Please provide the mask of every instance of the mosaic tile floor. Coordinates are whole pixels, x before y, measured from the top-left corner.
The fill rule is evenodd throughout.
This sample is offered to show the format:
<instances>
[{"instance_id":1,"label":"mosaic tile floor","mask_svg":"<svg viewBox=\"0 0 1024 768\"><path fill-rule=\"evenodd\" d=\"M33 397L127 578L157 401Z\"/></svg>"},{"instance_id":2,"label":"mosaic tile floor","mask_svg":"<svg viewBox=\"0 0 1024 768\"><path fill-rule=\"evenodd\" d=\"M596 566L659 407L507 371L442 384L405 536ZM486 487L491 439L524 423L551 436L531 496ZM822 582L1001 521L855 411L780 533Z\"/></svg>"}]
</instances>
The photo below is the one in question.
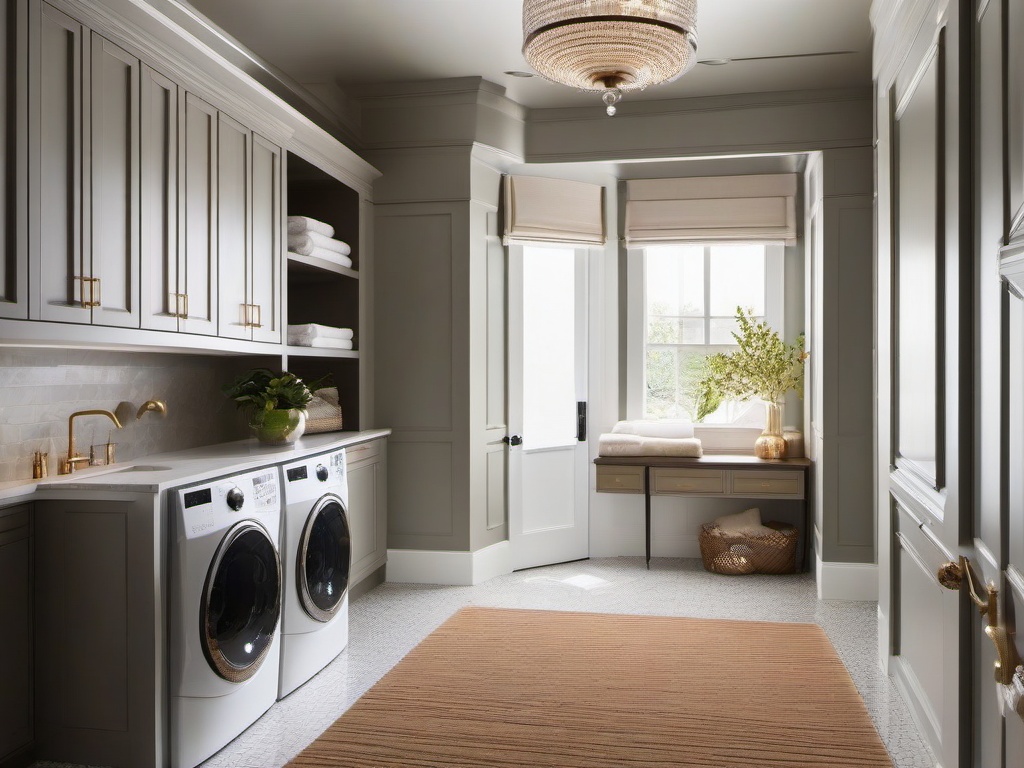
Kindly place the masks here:
<instances>
[{"instance_id":1,"label":"mosaic tile floor","mask_svg":"<svg viewBox=\"0 0 1024 768\"><path fill-rule=\"evenodd\" d=\"M514 573L471 587L383 584L350 604L350 648L312 680L273 707L251 727L204 764L204 768L269 768L283 765L327 727L411 649L453 613L465 605L818 623L824 628L859 689L897 768L935 768L935 760L922 740L906 706L892 682L882 673L877 662L876 603L818 602L811 575L723 577L704 572L699 560L654 559L650 571L644 570L643 558L613 558L577 562ZM35 768L56 768L57 764L37 763Z\"/></svg>"}]
</instances>

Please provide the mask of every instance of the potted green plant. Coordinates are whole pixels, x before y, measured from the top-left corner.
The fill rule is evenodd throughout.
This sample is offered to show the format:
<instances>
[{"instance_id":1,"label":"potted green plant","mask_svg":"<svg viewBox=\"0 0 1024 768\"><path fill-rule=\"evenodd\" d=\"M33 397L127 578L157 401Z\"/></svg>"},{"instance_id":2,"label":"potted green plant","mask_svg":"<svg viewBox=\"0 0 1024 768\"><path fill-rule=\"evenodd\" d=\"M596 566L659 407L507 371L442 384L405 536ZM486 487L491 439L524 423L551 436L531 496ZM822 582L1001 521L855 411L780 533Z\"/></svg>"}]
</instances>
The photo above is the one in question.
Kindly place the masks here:
<instances>
[{"instance_id":1,"label":"potted green plant","mask_svg":"<svg viewBox=\"0 0 1024 768\"><path fill-rule=\"evenodd\" d=\"M737 307L738 332L733 332L738 348L735 352L713 354L706 358L696 386L697 420L701 421L716 410L723 400L732 399L744 401L756 397L766 402L766 427L755 443L754 454L763 459L776 459L785 457L785 443L782 433L781 399L787 392L795 390L802 395L804 366L808 353L804 351L804 337L802 333L793 344L788 344L764 321L754 321L742 307Z\"/></svg>"},{"instance_id":2,"label":"potted green plant","mask_svg":"<svg viewBox=\"0 0 1024 768\"><path fill-rule=\"evenodd\" d=\"M237 406L249 414L249 422L258 440L264 444L280 445L293 443L304 433L306 408L313 398L313 392L323 380L308 385L292 372L275 372L265 368L251 370L223 388L224 394L235 401Z\"/></svg>"}]
</instances>

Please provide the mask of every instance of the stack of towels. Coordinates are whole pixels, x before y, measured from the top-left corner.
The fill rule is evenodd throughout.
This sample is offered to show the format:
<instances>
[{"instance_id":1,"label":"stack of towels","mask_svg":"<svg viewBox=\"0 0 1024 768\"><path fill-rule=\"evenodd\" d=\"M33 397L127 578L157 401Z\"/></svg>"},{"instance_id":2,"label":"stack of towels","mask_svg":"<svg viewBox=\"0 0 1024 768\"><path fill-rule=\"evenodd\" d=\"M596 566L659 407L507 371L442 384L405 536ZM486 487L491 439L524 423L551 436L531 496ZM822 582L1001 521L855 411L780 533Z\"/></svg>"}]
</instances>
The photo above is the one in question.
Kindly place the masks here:
<instances>
[{"instance_id":1,"label":"stack of towels","mask_svg":"<svg viewBox=\"0 0 1024 768\"><path fill-rule=\"evenodd\" d=\"M296 325L288 325L288 345L349 350L353 349L354 334L352 329L346 328L339 328L316 324L300 324Z\"/></svg>"},{"instance_id":2,"label":"stack of towels","mask_svg":"<svg viewBox=\"0 0 1024 768\"><path fill-rule=\"evenodd\" d=\"M613 428L612 433L599 435L599 455L614 457L637 456L665 456L699 458L703 455L701 443L694 435L692 422L681 420L635 420L618 422Z\"/></svg>"},{"instance_id":3,"label":"stack of towels","mask_svg":"<svg viewBox=\"0 0 1024 768\"><path fill-rule=\"evenodd\" d=\"M351 249L348 244L340 240L334 239L335 230L331 225L305 216L295 215L287 218L289 252L305 256L312 256L332 262L348 268L352 267L353 263L350 257Z\"/></svg>"}]
</instances>

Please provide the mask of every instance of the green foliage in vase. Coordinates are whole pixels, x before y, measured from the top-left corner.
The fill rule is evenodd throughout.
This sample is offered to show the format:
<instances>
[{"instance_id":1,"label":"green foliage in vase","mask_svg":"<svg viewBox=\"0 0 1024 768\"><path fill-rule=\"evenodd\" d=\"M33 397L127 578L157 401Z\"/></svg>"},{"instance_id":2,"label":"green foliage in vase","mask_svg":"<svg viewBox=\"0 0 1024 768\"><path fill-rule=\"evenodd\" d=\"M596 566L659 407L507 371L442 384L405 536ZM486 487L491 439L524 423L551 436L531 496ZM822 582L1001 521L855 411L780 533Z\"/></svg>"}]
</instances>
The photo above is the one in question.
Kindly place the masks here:
<instances>
[{"instance_id":1,"label":"green foliage in vase","mask_svg":"<svg viewBox=\"0 0 1024 768\"><path fill-rule=\"evenodd\" d=\"M795 389L802 397L804 362L808 355L804 350L804 335L800 334L795 344L788 344L764 321L754 322L741 307L737 307L738 332L732 333L738 345L737 351L729 353L718 353L705 358L703 370L696 385L697 420L701 421L716 410L723 400L748 400L755 397L770 403L777 403L788 392Z\"/></svg>"},{"instance_id":2,"label":"green foliage in vase","mask_svg":"<svg viewBox=\"0 0 1024 768\"><path fill-rule=\"evenodd\" d=\"M269 369L262 368L249 371L222 389L225 395L234 400L239 408L256 414L275 410L294 409L305 410L312 399L312 392L321 387L325 379L320 379L308 385L296 375L288 372L274 372Z\"/></svg>"}]
</instances>

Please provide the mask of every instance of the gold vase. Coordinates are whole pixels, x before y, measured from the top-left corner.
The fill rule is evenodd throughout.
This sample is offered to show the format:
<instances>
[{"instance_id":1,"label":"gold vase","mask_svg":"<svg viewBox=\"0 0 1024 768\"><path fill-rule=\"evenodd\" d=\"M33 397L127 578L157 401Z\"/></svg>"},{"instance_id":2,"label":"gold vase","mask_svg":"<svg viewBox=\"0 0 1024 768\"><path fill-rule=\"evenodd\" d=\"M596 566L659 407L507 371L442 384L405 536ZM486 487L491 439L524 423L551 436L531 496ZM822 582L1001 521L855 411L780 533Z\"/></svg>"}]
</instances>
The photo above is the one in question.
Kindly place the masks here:
<instances>
[{"instance_id":1,"label":"gold vase","mask_svg":"<svg viewBox=\"0 0 1024 768\"><path fill-rule=\"evenodd\" d=\"M783 435L782 424L782 404L766 402L766 426L755 442L754 453L757 458L769 460L786 458L786 443Z\"/></svg>"}]
</instances>

